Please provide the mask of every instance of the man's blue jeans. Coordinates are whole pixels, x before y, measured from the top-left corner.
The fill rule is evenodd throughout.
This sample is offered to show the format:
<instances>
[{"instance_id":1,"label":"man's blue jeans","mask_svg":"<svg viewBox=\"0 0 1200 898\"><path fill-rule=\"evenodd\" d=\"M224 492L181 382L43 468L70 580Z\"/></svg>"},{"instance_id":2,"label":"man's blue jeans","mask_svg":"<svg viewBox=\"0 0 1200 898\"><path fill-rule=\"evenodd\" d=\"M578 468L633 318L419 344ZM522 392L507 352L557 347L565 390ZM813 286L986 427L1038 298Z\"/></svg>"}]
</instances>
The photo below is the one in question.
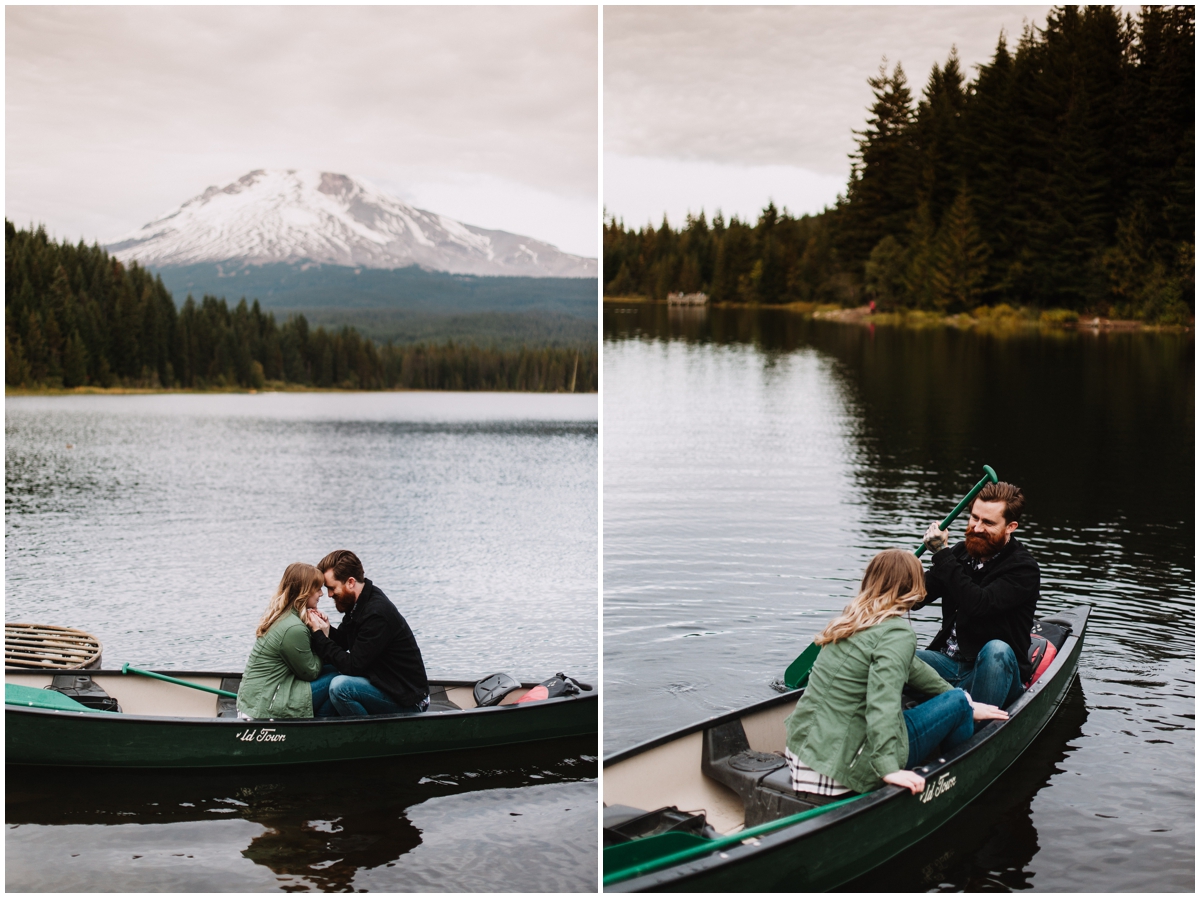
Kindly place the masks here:
<instances>
[{"instance_id":1,"label":"man's blue jeans","mask_svg":"<svg viewBox=\"0 0 1200 898\"><path fill-rule=\"evenodd\" d=\"M428 706L428 699L414 706L401 706L365 678L338 674L332 678L328 688L328 699L338 717L365 716L376 714L415 713L423 712Z\"/></svg>"},{"instance_id":2,"label":"man's blue jeans","mask_svg":"<svg viewBox=\"0 0 1200 898\"><path fill-rule=\"evenodd\" d=\"M915 655L928 664L952 686L959 687L968 692L973 700L1005 708L1019 697L1024 690L1020 678L1019 669L1013 648L1001 640L992 640L985 644L978 654L973 664L957 661L939 652L920 650Z\"/></svg>"},{"instance_id":3,"label":"man's blue jeans","mask_svg":"<svg viewBox=\"0 0 1200 898\"><path fill-rule=\"evenodd\" d=\"M948 749L970 738L974 733L973 712L966 695L962 689L954 689L932 698L914 708L903 712L908 735L909 751L906 767L912 768L943 745Z\"/></svg>"}]
</instances>

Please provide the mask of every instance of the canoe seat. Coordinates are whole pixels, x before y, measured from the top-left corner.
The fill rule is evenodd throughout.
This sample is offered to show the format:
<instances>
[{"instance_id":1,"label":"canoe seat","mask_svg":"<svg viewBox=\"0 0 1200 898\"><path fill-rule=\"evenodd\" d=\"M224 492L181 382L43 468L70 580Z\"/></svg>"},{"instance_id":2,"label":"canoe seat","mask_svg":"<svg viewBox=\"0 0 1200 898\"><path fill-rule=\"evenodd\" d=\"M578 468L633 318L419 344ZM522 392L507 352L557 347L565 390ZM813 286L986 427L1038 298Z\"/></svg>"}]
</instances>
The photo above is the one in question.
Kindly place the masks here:
<instances>
[{"instance_id":1,"label":"canoe seat","mask_svg":"<svg viewBox=\"0 0 1200 898\"><path fill-rule=\"evenodd\" d=\"M704 774L736 792L743 801L746 828L815 808L825 800L792 791L786 761L778 755L751 750L740 719L705 729L700 767ZM785 787L781 789L776 786L781 781Z\"/></svg>"},{"instance_id":2,"label":"canoe seat","mask_svg":"<svg viewBox=\"0 0 1200 898\"><path fill-rule=\"evenodd\" d=\"M760 781L760 789L770 790L796 798L808 805L819 806L842 800L855 793L834 796L823 796L812 793L798 792L792 788L791 771L785 766L769 774Z\"/></svg>"},{"instance_id":3,"label":"canoe seat","mask_svg":"<svg viewBox=\"0 0 1200 898\"><path fill-rule=\"evenodd\" d=\"M217 717L237 719L236 699L223 696L217 696ZM240 675L232 677L222 677L220 688L224 691L237 693L239 688L242 677Z\"/></svg>"},{"instance_id":4,"label":"canoe seat","mask_svg":"<svg viewBox=\"0 0 1200 898\"><path fill-rule=\"evenodd\" d=\"M719 833L708 824L705 811L682 811L674 806L664 807L651 811L618 804L605 805L603 812L604 847L671 832L686 832L706 838L719 838Z\"/></svg>"},{"instance_id":5,"label":"canoe seat","mask_svg":"<svg viewBox=\"0 0 1200 898\"><path fill-rule=\"evenodd\" d=\"M463 709L450 699L444 686L430 686L430 703L426 713L430 712L445 711L459 711Z\"/></svg>"},{"instance_id":6,"label":"canoe seat","mask_svg":"<svg viewBox=\"0 0 1200 898\"><path fill-rule=\"evenodd\" d=\"M121 709L118 701L107 693L90 675L72 672L65 674L55 674L48 688L67 696L93 710L100 710L120 713Z\"/></svg>"}]
</instances>

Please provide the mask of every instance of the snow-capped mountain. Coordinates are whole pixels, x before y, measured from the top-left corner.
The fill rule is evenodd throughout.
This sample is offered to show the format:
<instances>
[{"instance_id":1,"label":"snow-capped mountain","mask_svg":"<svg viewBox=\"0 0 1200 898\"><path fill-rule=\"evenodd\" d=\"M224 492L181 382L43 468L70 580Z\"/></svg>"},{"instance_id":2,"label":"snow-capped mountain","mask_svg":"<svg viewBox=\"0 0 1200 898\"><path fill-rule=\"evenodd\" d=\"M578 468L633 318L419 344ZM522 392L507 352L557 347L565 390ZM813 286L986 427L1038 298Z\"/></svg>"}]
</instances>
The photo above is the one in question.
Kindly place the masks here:
<instances>
[{"instance_id":1,"label":"snow-capped mountain","mask_svg":"<svg viewBox=\"0 0 1200 898\"><path fill-rule=\"evenodd\" d=\"M461 274L548 277L597 277L597 260L564 253L548 243L502 231L479 228L414 207L346 175L298 170L256 170L223 187L212 187L139 230L107 244L108 251L123 261L136 260L145 267L162 268L209 263L260 265L275 263L310 263L384 269L404 268L415 264L429 270Z\"/></svg>"}]
</instances>

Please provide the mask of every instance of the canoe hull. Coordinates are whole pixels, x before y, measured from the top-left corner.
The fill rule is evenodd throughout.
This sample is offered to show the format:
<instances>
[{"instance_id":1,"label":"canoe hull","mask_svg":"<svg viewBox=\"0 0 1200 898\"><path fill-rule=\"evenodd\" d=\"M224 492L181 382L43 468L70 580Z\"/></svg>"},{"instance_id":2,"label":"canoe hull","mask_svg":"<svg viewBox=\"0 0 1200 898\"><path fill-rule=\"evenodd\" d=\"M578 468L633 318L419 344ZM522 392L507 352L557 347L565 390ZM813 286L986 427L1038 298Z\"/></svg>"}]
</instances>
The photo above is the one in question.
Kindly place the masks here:
<instances>
[{"instance_id":1,"label":"canoe hull","mask_svg":"<svg viewBox=\"0 0 1200 898\"><path fill-rule=\"evenodd\" d=\"M213 768L297 764L411 755L556 739L598 732L598 694L593 692L580 695L504 706L387 717L303 719L256 721L221 718L146 716L103 712L81 713L6 706L6 762L12 764L93 767L154 768Z\"/></svg>"},{"instance_id":2,"label":"canoe hull","mask_svg":"<svg viewBox=\"0 0 1200 898\"><path fill-rule=\"evenodd\" d=\"M844 884L887 861L936 832L976 798L1009 767L1032 742L1053 716L1073 681L1082 644L1084 626L1072 635L1051 669L1019 700L1020 711L1002 726L992 725L928 770L926 789L920 796L889 786L813 819L696 860L606 886L606 891L825 891Z\"/></svg>"}]
</instances>

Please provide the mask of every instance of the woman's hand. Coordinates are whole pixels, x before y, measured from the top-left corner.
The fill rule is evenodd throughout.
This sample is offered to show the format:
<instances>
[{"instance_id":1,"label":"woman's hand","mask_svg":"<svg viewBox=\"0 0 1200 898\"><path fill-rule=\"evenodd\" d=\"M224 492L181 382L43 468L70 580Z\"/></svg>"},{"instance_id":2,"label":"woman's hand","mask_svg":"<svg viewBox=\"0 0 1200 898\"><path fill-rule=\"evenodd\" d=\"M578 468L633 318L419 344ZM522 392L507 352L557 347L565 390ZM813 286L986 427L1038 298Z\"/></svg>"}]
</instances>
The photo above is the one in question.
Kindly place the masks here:
<instances>
[{"instance_id":1,"label":"woman's hand","mask_svg":"<svg viewBox=\"0 0 1200 898\"><path fill-rule=\"evenodd\" d=\"M310 609L307 623L311 630L315 632L319 630L328 637L330 628L328 620L325 616L315 609Z\"/></svg>"},{"instance_id":2,"label":"woman's hand","mask_svg":"<svg viewBox=\"0 0 1200 898\"><path fill-rule=\"evenodd\" d=\"M918 794L925 788L925 779L911 770L902 769L894 772L883 777L884 782L892 785L896 785L908 789L914 794Z\"/></svg>"},{"instance_id":3,"label":"woman's hand","mask_svg":"<svg viewBox=\"0 0 1200 898\"><path fill-rule=\"evenodd\" d=\"M978 721L995 719L1000 720L1007 720L1009 716L1008 712L994 705L969 700L973 711L973 720Z\"/></svg>"},{"instance_id":4,"label":"woman's hand","mask_svg":"<svg viewBox=\"0 0 1200 898\"><path fill-rule=\"evenodd\" d=\"M949 541L949 535L948 530L941 530L937 522L930 524L922 540L931 552L936 552L947 546Z\"/></svg>"}]
</instances>

